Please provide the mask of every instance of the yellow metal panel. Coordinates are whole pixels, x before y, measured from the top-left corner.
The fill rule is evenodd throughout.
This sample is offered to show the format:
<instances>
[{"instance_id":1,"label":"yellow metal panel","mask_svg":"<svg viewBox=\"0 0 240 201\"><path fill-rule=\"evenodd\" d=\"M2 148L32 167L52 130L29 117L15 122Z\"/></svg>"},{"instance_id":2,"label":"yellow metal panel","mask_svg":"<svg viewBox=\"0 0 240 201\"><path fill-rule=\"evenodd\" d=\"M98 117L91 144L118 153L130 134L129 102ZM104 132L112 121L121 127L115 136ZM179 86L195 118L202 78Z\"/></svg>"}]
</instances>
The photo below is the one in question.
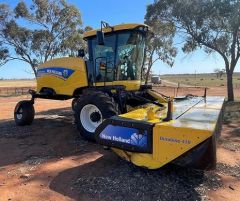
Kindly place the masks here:
<instances>
[{"instance_id":1,"label":"yellow metal panel","mask_svg":"<svg viewBox=\"0 0 240 201\"><path fill-rule=\"evenodd\" d=\"M122 158L128 161L132 160L131 159L131 153L129 156L128 152L124 151L120 149L114 148L111 149Z\"/></svg>"},{"instance_id":2,"label":"yellow metal panel","mask_svg":"<svg viewBox=\"0 0 240 201\"><path fill-rule=\"evenodd\" d=\"M160 123L155 126L153 130L154 140L155 138L153 149L153 158L161 163L161 166L175 159L192 148L194 147L208 138L212 135L212 131L206 130L202 130L180 127L174 127L171 123L169 124L162 124ZM158 142L156 147L155 143Z\"/></svg>"},{"instance_id":3,"label":"yellow metal panel","mask_svg":"<svg viewBox=\"0 0 240 201\"><path fill-rule=\"evenodd\" d=\"M141 82L138 80L122 80L124 81L119 81L107 82L103 83L105 82L101 82L95 83L95 86L112 86L121 85L126 87L126 90L131 91L135 91L140 89Z\"/></svg>"},{"instance_id":4,"label":"yellow metal panel","mask_svg":"<svg viewBox=\"0 0 240 201\"><path fill-rule=\"evenodd\" d=\"M116 31L131 29L133 29L140 25L148 27L146 24L134 23L131 23L127 24L122 24L114 26L113 25L113 30ZM84 33L84 38L90 37L91 36L95 36L97 31L101 30L99 29L97 30L92 30ZM103 31L105 33L112 32L112 28L104 28Z\"/></svg>"},{"instance_id":5,"label":"yellow metal panel","mask_svg":"<svg viewBox=\"0 0 240 201\"><path fill-rule=\"evenodd\" d=\"M153 155L151 154L136 153L131 155L131 162L138 166L145 167L149 169L156 169L162 166L160 162L156 160L153 159Z\"/></svg>"},{"instance_id":6,"label":"yellow metal panel","mask_svg":"<svg viewBox=\"0 0 240 201\"><path fill-rule=\"evenodd\" d=\"M175 128L170 126L164 125L159 125L154 126L153 135L153 154L136 153L128 152L118 149L113 148L113 151L123 158L133 163L138 166L146 167L150 169L156 169L161 167L170 162L197 145L205 140L213 134L210 131L200 130L181 128Z\"/></svg>"},{"instance_id":7,"label":"yellow metal panel","mask_svg":"<svg viewBox=\"0 0 240 201\"><path fill-rule=\"evenodd\" d=\"M213 132L215 128L217 121L221 111L222 106L224 101L224 97L208 97L205 99L207 100L203 99L198 104L191 108L181 116L175 121L172 124L172 126L177 127L184 127L188 128L201 129L208 130ZM182 113L188 109L188 108L186 104L179 103L175 103L175 117L180 115ZM188 101L186 99L185 103Z\"/></svg>"},{"instance_id":8,"label":"yellow metal panel","mask_svg":"<svg viewBox=\"0 0 240 201\"><path fill-rule=\"evenodd\" d=\"M150 169L156 169L161 167L170 162L197 145L205 140L212 135L211 131L202 130L198 130L186 128L175 128L170 125L163 125L159 124L154 127L153 132L153 154L135 153L122 150L114 148L112 148L115 153L126 160L130 161L137 166L146 167Z\"/></svg>"},{"instance_id":9,"label":"yellow metal panel","mask_svg":"<svg viewBox=\"0 0 240 201\"><path fill-rule=\"evenodd\" d=\"M155 98L161 103L167 103L167 100L160 94L151 90L147 90L147 93L151 95L151 96Z\"/></svg>"},{"instance_id":10,"label":"yellow metal panel","mask_svg":"<svg viewBox=\"0 0 240 201\"><path fill-rule=\"evenodd\" d=\"M120 149L114 148L111 149L117 154L117 155L126 160L133 163L138 166L145 167L149 169L155 169L160 167L161 165L157 160L153 160L152 155L152 154L134 153L125 151Z\"/></svg>"},{"instance_id":11,"label":"yellow metal panel","mask_svg":"<svg viewBox=\"0 0 240 201\"><path fill-rule=\"evenodd\" d=\"M199 129L214 130L217 119L220 111L219 110L211 109L204 108L206 109L204 109L193 108L176 121L173 124L174 127L183 127Z\"/></svg>"},{"instance_id":12,"label":"yellow metal panel","mask_svg":"<svg viewBox=\"0 0 240 201\"><path fill-rule=\"evenodd\" d=\"M162 119L166 117L166 110L158 111L159 107L154 104L146 104L142 106L140 107L142 108L136 109L134 110L124 114L119 115L119 116L136 120L147 121L151 123L157 123L161 122ZM148 119L148 115L147 114L149 110L152 110L154 114L154 119Z\"/></svg>"},{"instance_id":13,"label":"yellow metal panel","mask_svg":"<svg viewBox=\"0 0 240 201\"><path fill-rule=\"evenodd\" d=\"M37 92L41 92L39 91L44 87L46 87L54 89L57 94L60 95L69 95L71 96L76 88L79 88L88 86L87 78L85 61L83 59L74 57L66 57L64 58L54 59L47 62L39 66L39 69L42 69L50 67L62 67L74 70L74 72L69 78L65 80L53 75L49 74L39 77L37 77Z\"/></svg>"},{"instance_id":14,"label":"yellow metal panel","mask_svg":"<svg viewBox=\"0 0 240 201\"><path fill-rule=\"evenodd\" d=\"M119 116L123 117L155 123L153 130L153 150L152 154L148 154L128 152L118 149L113 149L117 154L138 166L142 166L151 169L157 169L177 158L213 135L216 127L224 100L224 97L207 97L205 100L201 97L197 97L193 99L177 102L174 103L174 114L179 118L168 122L162 122L162 117L166 117L166 110L160 112L160 115L156 112L158 108L156 105L151 104L147 104L140 108ZM151 107L155 113L155 120L148 120L147 113Z\"/></svg>"}]
</instances>

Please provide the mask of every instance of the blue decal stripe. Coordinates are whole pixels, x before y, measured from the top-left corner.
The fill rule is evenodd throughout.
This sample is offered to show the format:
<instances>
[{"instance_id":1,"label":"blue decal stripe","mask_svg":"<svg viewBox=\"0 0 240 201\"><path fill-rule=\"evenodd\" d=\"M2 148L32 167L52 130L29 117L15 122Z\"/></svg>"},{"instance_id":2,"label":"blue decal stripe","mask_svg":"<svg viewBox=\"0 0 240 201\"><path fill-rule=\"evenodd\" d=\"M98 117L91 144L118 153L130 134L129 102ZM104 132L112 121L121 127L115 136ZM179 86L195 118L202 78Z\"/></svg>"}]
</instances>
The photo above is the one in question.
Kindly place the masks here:
<instances>
[{"instance_id":1,"label":"blue decal stripe","mask_svg":"<svg viewBox=\"0 0 240 201\"><path fill-rule=\"evenodd\" d=\"M51 75L56 76L60 78L65 80L69 78L75 71L74 70L62 67L46 67L48 68L39 69L37 72L37 77L41 77L45 75Z\"/></svg>"}]
</instances>

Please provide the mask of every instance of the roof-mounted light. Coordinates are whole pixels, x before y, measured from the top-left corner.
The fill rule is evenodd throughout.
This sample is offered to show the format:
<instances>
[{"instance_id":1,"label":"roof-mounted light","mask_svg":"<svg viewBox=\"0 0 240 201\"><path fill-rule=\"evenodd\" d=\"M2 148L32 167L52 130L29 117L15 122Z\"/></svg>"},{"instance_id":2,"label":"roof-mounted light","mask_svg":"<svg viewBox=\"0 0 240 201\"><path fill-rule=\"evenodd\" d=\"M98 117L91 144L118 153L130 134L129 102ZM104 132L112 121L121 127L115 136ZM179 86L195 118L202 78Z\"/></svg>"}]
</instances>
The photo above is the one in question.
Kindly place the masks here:
<instances>
[{"instance_id":1,"label":"roof-mounted light","mask_svg":"<svg viewBox=\"0 0 240 201\"><path fill-rule=\"evenodd\" d=\"M146 26L140 26L138 27L139 31L147 32L148 31L148 27Z\"/></svg>"}]
</instances>

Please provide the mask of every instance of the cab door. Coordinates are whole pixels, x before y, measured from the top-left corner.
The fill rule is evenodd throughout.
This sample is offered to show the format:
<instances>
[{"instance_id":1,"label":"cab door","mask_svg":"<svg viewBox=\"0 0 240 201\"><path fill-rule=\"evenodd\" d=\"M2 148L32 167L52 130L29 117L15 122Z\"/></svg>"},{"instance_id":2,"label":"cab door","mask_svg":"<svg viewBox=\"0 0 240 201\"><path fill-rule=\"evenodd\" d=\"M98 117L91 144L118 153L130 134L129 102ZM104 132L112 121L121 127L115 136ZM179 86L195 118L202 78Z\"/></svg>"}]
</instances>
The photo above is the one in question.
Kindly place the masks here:
<instances>
[{"instance_id":1,"label":"cab door","mask_svg":"<svg viewBox=\"0 0 240 201\"><path fill-rule=\"evenodd\" d=\"M94 67L94 71L95 83L100 83L113 82L115 79L115 58L116 50L115 52L116 44L116 35L106 35L104 41L104 45L99 45L97 44L97 40L95 39L92 40L92 48Z\"/></svg>"}]
</instances>

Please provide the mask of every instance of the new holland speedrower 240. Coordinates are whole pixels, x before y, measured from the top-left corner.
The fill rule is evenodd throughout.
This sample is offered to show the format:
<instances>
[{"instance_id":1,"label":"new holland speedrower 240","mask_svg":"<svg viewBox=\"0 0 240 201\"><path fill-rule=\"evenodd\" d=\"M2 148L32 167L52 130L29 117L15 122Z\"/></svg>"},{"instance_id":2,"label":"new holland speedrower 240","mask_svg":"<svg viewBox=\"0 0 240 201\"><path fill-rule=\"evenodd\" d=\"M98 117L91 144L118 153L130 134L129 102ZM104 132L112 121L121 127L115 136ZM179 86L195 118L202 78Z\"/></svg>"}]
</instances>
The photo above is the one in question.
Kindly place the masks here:
<instances>
[{"instance_id":1,"label":"new holland speedrower 240","mask_svg":"<svg viewBox=\"0 0 240 201\"><path fill-rule=\"evenodd\" d=\"M93 30L85 33L84 37L88 44L88 60L84 60L84 51L80 49L78 57L67 57L50 60L40 65L37 72L37 91L30 91L33 99L19 102L16 106L14 116L17 125L22 126L31 124L34 118L34 100L38 98L64 100L73 98L72 107L74 111L76 124L80 134L87 139L111 148L116 154L138 166L146 167L150 169L157 169L170 162L189 167L204 169L213 169L216 164L216 142L221 126L222 109L225 97L210 97L205 94L201 97L192 96L180 97L173 99L156 92L149 86L141 84L143 68L145 60L144 56L146 36L151 32L146 24L123 24L115 26L110 26L106 23L102 22L100 30Z\"/></svg>"}]
</instances>

